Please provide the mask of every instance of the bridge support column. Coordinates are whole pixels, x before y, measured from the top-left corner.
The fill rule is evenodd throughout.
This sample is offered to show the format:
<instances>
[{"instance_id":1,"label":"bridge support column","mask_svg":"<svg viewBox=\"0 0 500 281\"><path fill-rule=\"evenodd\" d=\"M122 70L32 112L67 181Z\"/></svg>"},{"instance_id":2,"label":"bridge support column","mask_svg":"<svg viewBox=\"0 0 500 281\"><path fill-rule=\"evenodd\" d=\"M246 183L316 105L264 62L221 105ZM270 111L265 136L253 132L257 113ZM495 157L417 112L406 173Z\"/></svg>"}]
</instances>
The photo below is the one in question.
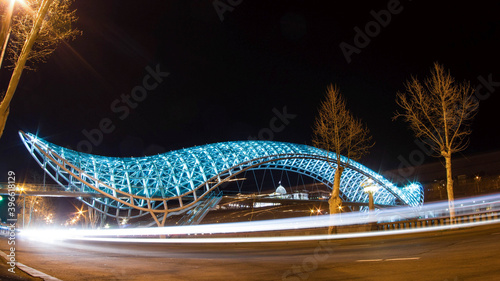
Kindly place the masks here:
<instances>
[{"instance_id":1,"label":"bridge support column","mask_svg":"<svg viewBox=\"0 0 500 281\"><path fill-rule=\"evenodd\" d=\"M158 219L155 213L151 211L150 212L150 213L153 218L157 224L158 227L164 227L166 219L168 212L165 212L161 221L161 223Z\"/></svg>"}]
</instances>

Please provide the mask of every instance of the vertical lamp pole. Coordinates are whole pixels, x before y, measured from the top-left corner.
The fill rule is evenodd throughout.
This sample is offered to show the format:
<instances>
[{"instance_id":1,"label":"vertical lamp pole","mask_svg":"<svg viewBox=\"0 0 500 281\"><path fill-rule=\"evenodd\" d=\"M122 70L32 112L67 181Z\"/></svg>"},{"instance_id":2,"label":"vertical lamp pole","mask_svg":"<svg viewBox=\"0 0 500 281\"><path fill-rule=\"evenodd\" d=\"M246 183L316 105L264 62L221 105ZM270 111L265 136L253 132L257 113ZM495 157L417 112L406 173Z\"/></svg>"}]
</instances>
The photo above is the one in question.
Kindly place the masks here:
<instances>
[{"instance_id":1,"label":"vertical lamp pole","mask_svg":"<svg viewBox=\"0 0 500 281\"><path fill-rule=\"evenodd\" d=\"M374 198L373 196L375 192L377 192L380 187L374 183L372 179L368 179L363 183L361 185L366 193L368 193L369 197L369 210L370 212L374 211Z\"/></svg>"},{"instance_id":2,"label":"vertical lamp pole","mask_svg":"<svg viewBox=\"0 0 500 281\"><path fill-rule=\"evenodd\" d=\"M14 6L16 0L10 0L6 13L3 17L2 27L0 31L0 46L2 47L0 57L0 70L1 68L6 50L7 45L10 35L11 27L10 29L11 22Z\"/></svg>"},{"instance_id":3,"label":"vertical lamp pole","mask_svg":"<svg viewBox=\"0 0 500 281\"><path fill-rule=\"evenodd\" d=\"M25 201L26 197L27 196L23 195L23 230L25 227Z\"/></svg>"},{"instance_id":4,"label":"vertical lamp pole","mask_svg":"<svg viewBox=\"0 0 500 281\"><path fill-rule=\"evenodd\" d=\"M371 227L371 230L376 230L377 228L377 222L375 221L372 222L374 214L374 209L375 211L374 204L374 193L377 192L380 187L380 186L374 183L372 179L368 179L362 184L361 185L366 193L368 193L369 197L369 219Z\"/></svg>"}]
</instances>

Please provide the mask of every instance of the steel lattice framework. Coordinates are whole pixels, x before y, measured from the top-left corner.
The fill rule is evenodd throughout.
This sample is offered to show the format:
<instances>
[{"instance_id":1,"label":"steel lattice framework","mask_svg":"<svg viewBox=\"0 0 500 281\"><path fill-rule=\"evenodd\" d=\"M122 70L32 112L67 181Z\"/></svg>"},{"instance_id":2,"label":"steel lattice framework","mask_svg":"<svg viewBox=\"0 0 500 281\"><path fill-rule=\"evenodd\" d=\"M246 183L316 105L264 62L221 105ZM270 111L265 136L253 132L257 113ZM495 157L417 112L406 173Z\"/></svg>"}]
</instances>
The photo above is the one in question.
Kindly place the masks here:
<instances>
[{"instance_id":1,"label":"steel lattice framework","mask_svg":"<svg viewBox=\"0 0 500 281\"><path fill-rule=\"evenodd\" d=\"M243 141L215 143L183 149L153 156L124 158L108 157L82 153L55 145L28 133L20 132L20 136L27 149L42 168L58 183L66 190L100 194L92 199L80 198L84 203L111 217L120 218L137 218L150 213L158 225L163 225L168 214L174 214L193 207L205 198L209 197L212 191L243 172L253 169L274 169L291 171L308 176L332 188L337 155L311 146L271 141ZM380 188L374 195L375 204L386 205L406 204L412 206L417 206L423 204L423 188L419 183L413 183L403 187L398 187L375 172L360 164L341 156L341 162L347 165L342 175L340 189L341 199L345 202L368 202L368 194L364 192L363 185L369 180Z\"/></svg>"}]
</instances>

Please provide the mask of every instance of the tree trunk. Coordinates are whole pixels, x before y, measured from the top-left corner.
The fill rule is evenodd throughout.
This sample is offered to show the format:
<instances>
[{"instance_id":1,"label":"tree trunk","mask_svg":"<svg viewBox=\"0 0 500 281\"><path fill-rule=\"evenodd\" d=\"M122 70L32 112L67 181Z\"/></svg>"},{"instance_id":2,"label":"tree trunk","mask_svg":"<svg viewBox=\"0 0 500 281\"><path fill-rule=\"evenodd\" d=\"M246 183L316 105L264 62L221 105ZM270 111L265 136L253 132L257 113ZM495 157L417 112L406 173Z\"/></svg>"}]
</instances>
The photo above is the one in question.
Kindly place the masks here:
<instances>
[{"instance_id":1,"label":"tree trunk","mask_svg":"<svg viewBox=\"0 0 500 281\"><path fill-rule=\"evenodd\" d=\"M328 202L329 202L329 210L331 221L333 221L333 216L338 213L340 212L339 205L340 207L342 202L339 196L340 192L340 182L342 173L344 169L344 167L340 166L336 166L338 167L336 171L335 171L333 188L331 197L330 198ZM335 231L336 234L336 227L332 226L330 226L329 225L328 234L332 234Z\"/></svg>"},{"instance_id":2,"label":"tree trunk","mask_svg":"<svg viewBox=\"0 0 500 281\"><path fill-rule=\"evenodd\" d=\"M10 108L11 107L7 107L5 111L4 110L0 110L0 138L3 134L3 130L4 131L6 125L6 121L9 114Z\"/></svg>"},{"instance_id":3,"label":"tree trunk","mask_svg":"<svg viewBox=\"0 0 500 281\"><path fill-rule=\"evenodd\" d=\"M53 0L44 0L41 5L38 11L36 20L28 37L27 37L15 66L4 98L0 104L0 137L1 139L9 111L10 103L17 88L21 75L23 71L31 49L37 38L42 25L44 19L48 11L48 9Z\"/></svg>"},{"instance_id":4,"label":"tree trunk","mask_svg":"<svg viewBox=\"0 0 500 281\"><path fill-rule=\"evenodd\" d=\"M454 202L453 183L452 175L451 158L451 154L444 155L446 163L447 185L447 190L449 207L450 221L453 223L455 216Z\"/></svg>"}]
</instances>

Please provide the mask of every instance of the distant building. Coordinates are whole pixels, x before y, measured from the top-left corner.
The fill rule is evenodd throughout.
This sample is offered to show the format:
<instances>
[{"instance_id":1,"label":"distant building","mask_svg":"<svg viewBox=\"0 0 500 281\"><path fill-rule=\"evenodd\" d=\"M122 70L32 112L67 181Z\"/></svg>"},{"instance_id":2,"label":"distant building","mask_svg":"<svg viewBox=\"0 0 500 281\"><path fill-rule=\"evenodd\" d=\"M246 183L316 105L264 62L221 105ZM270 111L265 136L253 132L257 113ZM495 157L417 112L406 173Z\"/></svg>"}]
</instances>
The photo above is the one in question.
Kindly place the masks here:
<instances>
[{"instance_id":1,"label":"distant building","mask_svg":"<svg viewBox=\"0 0 500 281\"><path fill-rule=\"evenodd\" d=\"M297 192L299 191L292 193L292 199L299 200L309 200L309 195L307 191Z\"/></svg>"},{"instance_id":2,"label":"distant building","mask_svg":"<svg viewBox=\"0 0 500 281\"><path fill-rule=\"evenodd\" d=\"M452 172L454 183L454 194L456 198L500 191L500 151L493 152L466 156L458 154L452 155ZM446 170L444 164L444 159L437 158L437 161L419 166L407 167L401 167L402 170L396 169L387 171L382 173L385 177L394 182L405 183L409 181L418 181L424 186L425 201L443 200L447 199L446 180Z\"/></svg>"},{"instance_id":3,"label":"distant building","mask_svg":"<svg viewBox=\"0 0 500 281\"><path fill-rule=\"evenodd\" d=\"M275 192L272 193L268 195L270 197L282 199L291 199L291 195L286 193L288 192L286 190L281 184L281 182L280 181L279 185L275 191Z\"/></svg>"},{"instance_id":4,"label":"distant building","mask_svg":"<svg viewBox=\"0 0 500 281\"><path fill-rule=\"evenodd\" d=\"M280 184L276 190L275 193L277 194L286 195L287 193L285 188Z\"/></svg>"}]
</instances>

